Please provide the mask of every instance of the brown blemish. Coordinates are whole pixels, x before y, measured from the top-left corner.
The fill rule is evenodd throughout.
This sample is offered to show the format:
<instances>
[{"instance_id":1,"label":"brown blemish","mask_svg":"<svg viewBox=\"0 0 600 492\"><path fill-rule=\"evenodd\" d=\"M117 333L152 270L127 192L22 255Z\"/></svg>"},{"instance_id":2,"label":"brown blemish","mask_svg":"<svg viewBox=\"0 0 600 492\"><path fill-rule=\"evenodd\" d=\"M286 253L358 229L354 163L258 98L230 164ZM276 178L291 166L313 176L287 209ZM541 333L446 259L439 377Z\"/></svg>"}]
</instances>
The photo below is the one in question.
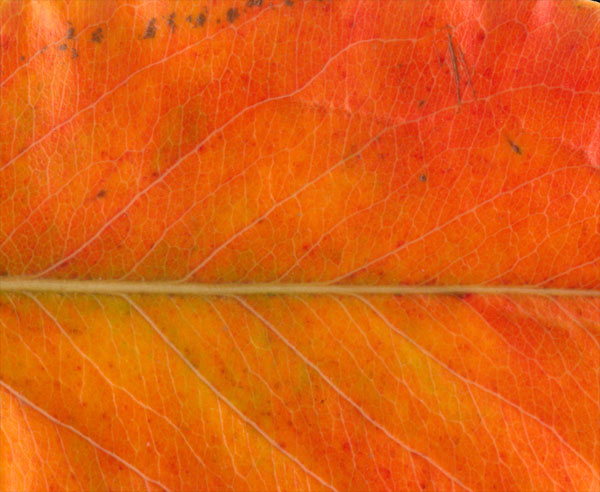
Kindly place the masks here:
<instances>
[{"instance_id":1,"label":"brown blemish","mask_svg":"<svg viewBox=\"0 0 600 492\"><path fill-rule=\"evenodd\" d=\"M420 100L418 104L418 107L422 107L425 103L425 100Z\"/></svg>"},{"instance_id":2,"label":"brown blemish","mask_svg":"<svg viewBox=\"0 0 600 492\"><path fill-rule=\"evenodd\" d=\"M23 61L25 60L25 57L24 56L20 56L20 60Z\"/></svg>"},{"instance_id":3,"label":"brown blemish","mask_svg":"<svg viewBox=\"0 0 600 492\"><path fill-rule=\"evenodd\" d=\"M58 47L58 50L63 51L65 51L67 49L67 45L65 44L63 44Z\"/></svg>"},{"instance_id":4,"label":"brown blemish","mask_svg":"<svg viewBox=\"0 0 600 492\"><path fill-rule=\"evenodd\" d=\"M93 31L91 37L91 41L97 43L101 43L104 37L103 31L101 27Z\"/></svg>"},{"instance_id":5,"label":"brown blemish","mask_svg":"<svg viewBox=\"0 0 600 492\"><path fill-rule=\"evenodd\" d=\"M145 31L143 37L143 39L151 39L155 37L156 33L156 18L152 18L148 23Z\"/></svg>"},{"instance_id":6,"label":"brown blemish","mask_svg":"<svg viewBox=\"0 0 600 492\"><path fill-rule=\"evenodd\" d=\"M514 152L519 155L522 155L522 151L520 147L514 142L512 140L508 140L508 142Z\"/></svg>"},{"instance_id":7,"label":"brown blemish","mask_svg":"<svg viewBox=\"0 0 600 492\"><path fill-rule=\"evenodd\" d=\"M294 4L293 0L284 0L284 4L287 6L292 7Z\"/></svg>"},{"instance_id":8,"label":"brown blemish","mask_svg":"<svg viewBox=\"0 0 600 492\"><path fill-rule=\"evenodd\" d=\"M231 8L226 12L227 20L231 23L233 23L239 16L239 11L235 8Z\"/></svg>"},{"instance_id":9,"label":"brown blemish","mask_svg":"<svg viewBox=\"0 0 600 492\"><path fill-rule=\"evenodd\" d=\"M75 31L74 27L70 21L66 24L68 24L66 39L73 39L75 32Z\"/></svg>"},{"instance_id":10,"label":"brown blemish","mask_svg":"<svg viewBox=\"0 0 600 492\"><path fill-rule=\"evenodd\" d=\"M175 21L175 16L176 16L175 12L172 12L167 18L167 23L171 30L172 33L175 29L176 29L177 25Z\"/></svg>"},{"instance_id":11,"label":"brown blemish","mask_svg":"<svg viewBox=\"0 0 600 492\"><path fill-rule=\"evenodd\" d=\"M262 1L264 0L248 0L247 5L247 7L252 7L254 6L259 7L262 5Z\"/></svg>"},{"instance_id":12,"label":"brown blemish","mask_svg":"<svg viewBox=\"0 0 600 492\"><path fill-rule=\"evenodd\" d=\"M102 198L106 196L107 192L107 190L106 189L102 189L97 193L96 197L98 198Z\"/></svg>"},{"instance_id":13,"label":"brown blemish","mask_svg":"<svg viewBox=\"0 0 600 492\"><path fill-rule=\"evenodd\" d=\"M78 53L76 49L74 47L72 50L72 58L74 59L78 58Z\"/></svg>"},{"instance_id":14,"label":"brown blemish","mask_svg":"<svg viewBox=\"0 0 600 492\"><path fill-rule=\"evenodd\" d=\"M419 177L419 180L422 182L426 182L427 180L427 176L425 174L421 174Z\"/></svg>"},{"instance_id":15,"label":"brown blemish","mask_svg":"<svg viewBox=\"0 0 600 492\"><path fill-rule=\"evenodd\" d=\"M207 19L205 14L201 13L193 19L192 15L189 15L186 19L192 26L194 28L201 27L205 24Z\"/></svg>"}]
</instances>

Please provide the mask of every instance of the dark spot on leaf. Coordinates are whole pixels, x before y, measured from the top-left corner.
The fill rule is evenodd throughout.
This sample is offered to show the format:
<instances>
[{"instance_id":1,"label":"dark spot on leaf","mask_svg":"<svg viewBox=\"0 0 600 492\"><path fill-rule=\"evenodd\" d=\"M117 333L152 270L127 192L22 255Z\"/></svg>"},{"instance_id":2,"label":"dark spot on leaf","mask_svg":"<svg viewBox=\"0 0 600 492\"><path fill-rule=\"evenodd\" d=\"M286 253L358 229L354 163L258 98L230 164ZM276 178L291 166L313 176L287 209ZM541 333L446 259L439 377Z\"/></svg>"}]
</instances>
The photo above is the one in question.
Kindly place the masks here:
<instances>
[{"instance_id":1,"label":"dark spot on leaf","mask_svg":"<svg viewBox=\"0 0 600 492\"><path fill-rule=\"evenodd\" d=\"M514 152L519 155L522 155L522 152L520 147L515 143L511 140L509 140L509 143Z\"/></svg>"},{"instance_id":2,"label":"dark spot on leaf","mask_svg":"<svg viewBox=\"0 0 600 492\"><path fill-rule=\"evenodd\" d=\"M145 31L143 37L143 39L151 39L155 37L156 33L156 25L155 27L156 22L156 18L152 18L148 23Z\"/></svg>"},{"instance_id":3,"label":"dark spot on leaf","mask_svg":"<svg viewBox=\"0 0 600 492\"><path fill-rule=\"evenodd\" d=\"M294 5L294 4L293 0L285 0L284 2L286 6L290 6L290 7Z\"/></svg>"},{"instance_id":4,"label":"dark spot on leaf","mask_svg":"<svg viewBox=\"0 0 600 492\"><path fill-rule=\"evenodd\" d=\"M25 60L25 57L24 56L20 56L20 60L23 61Z\"/></svg>"},{"instance_id":5,"label":"dark spot on leaf","mask_svg":"<svg viewBox=\"0 0 600 492\"><path fill-rule=\"evenodd\" d=\"M72 58L74 59L78 58L78 54L77 50L73 48L72 51Z\"/></svg>"},{"instance_id":6,"label":"dark spot on leaf","mask_svg":"<svg viewBox=\"0 0 600 492\"><path fill-rule=\"evenodd\" d=\"M249 7L257 6L258 7L262 5L262 1L264 0L248 0L247 5Z\"/></svg>"},{"instance_id":7,"label":"dark spot on leaf","mask_svg":"<svg viewBox=\"0 0 600 492\"><path fill-rule=\"evenodd\" d=\"M167 23L171 30L172 33L175 29L176 29L177 25L175 21L175 12L172 12L167 18Z\"/></svg>"},{"instance_id":8,"label":"dark spot on leaf","mask_svg":"<svg viewBox=\"0 0 600 492\"><path fill-rule=\"evenodd\" d=\"M193 28L201 27L205 24L207 19L205 14L202 13L200 14L194 18L190 15L185 19L192 24Z\"/></svg>"},{"instance_id":9,"label":"dark spot on leaf","mask_svg":"<svg viewBox=\"0 0 600 492\"><path fill-rule=\"evenodd\" d=\"M104 35L103 34L102 28L98 28L92 32L91 39L92 42L99 43L103 40Z\"/></svg>"},{"instance_id":10,"label":"dark spot on leaf","mask_svg":"<svg viewBox=\"0 0 600 492\"><path fill-rule=\"evenodd\" d=\"M96 196L99 198L102 198L106 196L107 192L107 190L103 189L99 191Z\"/></svg>"},{"instance_id":11,"label":"dark spot on leaf","mask_svg":"<svg viewBox=\"0 0 600 492\"><path fill-rule=\"evenodd\" d=\"M60 45L58 48L60 51L65 51L67 49L67 45L65 44Z\"/></svg>"},{"instance_id":12,"label":"dark spot on leaf","mask_svg":"<svg viewBox=\"0 0 600 492\"><path fill-rule=\"evenodd\" d=\"M419 107L421 107L425 104L425 100L420 100L418 104Z\"/></svg>"},{"instance_id":13,"label":"dark spot on leaf","mask_svg":"<svg viewBox=\"0 0 600 492\"><path fill-rule=\"evenodd\" d=\"M226 12L227 20L231 23L232 23L239 17L239 13L237 9L233 8L231 8Z\"/></svg>"},{"instance_id":14,"label":"dark spot on leaf","mask_svg":"<svg viewBox=\"0 0 600 492\"><path fill-rule=\"evenodd\" d=\"M68 25L66 37L68 39L73 39L75 32L75 30L71 22L68 22Z\"/></svg>"},{"instance_id":15,"label":"dark spot on leaf","mask_svg":"<svg viewBox=\"0 0 600 492\"><path fill-rule=\"evenodd\" d=\"M422 182L426 182L427 180L427 178L425 174L422 174L419 176L419 180Z\"/></svg>"}]
</instances>

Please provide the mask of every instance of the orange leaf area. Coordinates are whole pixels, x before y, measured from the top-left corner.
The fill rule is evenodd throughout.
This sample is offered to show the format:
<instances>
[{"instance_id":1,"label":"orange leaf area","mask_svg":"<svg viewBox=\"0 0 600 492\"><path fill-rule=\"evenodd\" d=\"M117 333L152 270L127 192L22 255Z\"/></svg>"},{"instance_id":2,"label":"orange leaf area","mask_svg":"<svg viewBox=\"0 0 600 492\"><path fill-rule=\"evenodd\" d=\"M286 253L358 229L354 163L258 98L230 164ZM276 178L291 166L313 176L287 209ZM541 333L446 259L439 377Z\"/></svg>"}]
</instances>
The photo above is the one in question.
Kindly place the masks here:
<instances>
[{"instance_id":1,"label":"orange leaf area","mask_svg":"<svg viewBox=\"0 0 600 492\"><path fill-rule=\"evenodd\" d=\"M599 491L600 487L600 8L587 1L216 0L206 1L142 0L0 0L0 491L303 491Z\"/></svg>"},{"instance_id":2,"label":"orange leaf area","mask_svg":"<svg viewBox=\"0 0 600 492\"><path fill-rule=\"evenodd\" d=\"M23 490L138 488L143 484L173 490L298 490L330 488L341 490L591 490L598 485L599 440L598 415L600 336L597 320L600 301L587 299L558 300L480 296L265 297L224 299L154 296L70 296L42 295L7 295L2 304L2 355L3 439L2 443L3 479Z\"/></svg>"}]
</instances>

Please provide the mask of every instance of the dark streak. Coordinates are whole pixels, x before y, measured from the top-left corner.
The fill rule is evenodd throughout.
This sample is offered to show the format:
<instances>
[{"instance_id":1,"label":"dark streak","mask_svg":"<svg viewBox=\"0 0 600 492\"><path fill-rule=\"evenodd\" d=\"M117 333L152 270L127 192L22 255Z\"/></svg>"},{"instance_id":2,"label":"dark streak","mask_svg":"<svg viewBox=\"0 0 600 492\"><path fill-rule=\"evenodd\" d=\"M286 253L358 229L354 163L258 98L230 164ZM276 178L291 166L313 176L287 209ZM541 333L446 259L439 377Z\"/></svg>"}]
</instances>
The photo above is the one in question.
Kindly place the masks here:
<instances>
[{"instance_id":1,"label":"dark streak","mask_svg":"<svg viewBox=\"0 0 600 492\"><path fill-rule=\"evenodd\" d=\"M76 49L74 47L72 50L72 58L74 59L78 58L78 53Z\"/></svg>"},{"instance_id":2,"label":"dark streak","mask_svg":"<svg viewBox=\"0 0 600 492\"><path fill-rule=\"evenodd\" d=\"M472 91L474 98L477 99L477 95L472 83L471 76L470 72L463 53L459 45L459 53L462 63L467 75L467 82Z\"/></svg>"},{"instance_id":3,"label":"dark streak","mask_svg":"<svg viewBox=\"0 0 600 492\"><path fill-rule=\"evenodd\" d=\"M522 155L522 151L520 147L515 143L511 140L508 141L512 149L516 154L521 155Z\"/></svg>"},{"instance_id":4,"label":"dark streak","mask_svg":"<svg viewBox=\"0 0 600 492\"><path fill-rule=\"evenodd\" d=\"M247 5L247 7L251 7L255 6L259 7L262 5L262 1L264 0L248 0Z\"/></svg>"},{"instance_id":5,"label":"dark streak","mask_svg":"<svg viewBox=\"0 0 600 492\"><path fill-rule=\"evenodd\" d=\"M239 12L238 10L234 8L230 8L226 13L227 19L230 23L233 23L239 16Z\"/></svg>"},{"instance_id":6,"label":"dark streak","mask_svg":"<svg viewBox=\"0 0 600 492\"><path fill-rule=\"evenodd\" d=\"M99 198L102 198L106 196L107 192L107 190L103 189L99 191L96 196Z\"/></svg>"},{"instance_id":7,"label":"dark streak","mask_svg":"<svg viewBox=\"0 0 600 492\"><path fill-rule=\"evenodd\" d=\"M425 100L420 100L418 104L419 107L421 107L425 104Z\"/></svg>"},{"instance_id":8,"label":"dark streak","mask_svg":"<svg viewBox=\"0 0 600 492\"><path fill-rule=\"evenodd\" d=\"M456 86L458 104L461 105L460 82L460 75L458 69L456 56L454 47L452 41L451 35L449 32L448 37L448 41L449 49L451 56L452 67L454 71Z\"/></svg>"},{"instance_id":9,"label":"dark streak","mask_svg":"<svg viewBox=\"0 0 600 492\"><path fill-rule=\"evenodd\" d=\"M156 33L156 28L155 24L156 22L156 18L152 18L148 23L145 32L143 36L143 39L151 39L155 37Z\"/></svg>"},{"instance_id":10,"label":"dark streak","mask_svg":"<svg viewBox=\"0 0 600 492\"><path fill-rule=\"evenodd\" d=\"M102 28L97 28L96 30L92 32L91 39L91 41L97 43L101 43L104 37L103 33Z\"/></svg>"}]
</instances>

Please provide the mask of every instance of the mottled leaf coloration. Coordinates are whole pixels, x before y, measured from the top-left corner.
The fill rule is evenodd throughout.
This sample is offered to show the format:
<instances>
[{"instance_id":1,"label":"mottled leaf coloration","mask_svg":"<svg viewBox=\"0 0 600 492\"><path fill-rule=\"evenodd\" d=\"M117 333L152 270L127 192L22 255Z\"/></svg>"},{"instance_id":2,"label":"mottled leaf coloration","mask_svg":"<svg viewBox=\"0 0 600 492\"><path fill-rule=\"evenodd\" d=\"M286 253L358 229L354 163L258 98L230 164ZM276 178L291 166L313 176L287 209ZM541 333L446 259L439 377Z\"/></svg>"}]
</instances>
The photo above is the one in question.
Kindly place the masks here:
<instances>
[{"instance_id":1,"label":"mottled leaf coloration","mask_svg":"<svg viewBox=\"0 0 600 492\"><path fill-rule=\"evenodd\" d=\"M250 0L246 1L4 0L0 4L0 490L4 491L112 490L219 491L599 491L600 480L600 8L589 1Z\"/></svg>"}]
</instances>

